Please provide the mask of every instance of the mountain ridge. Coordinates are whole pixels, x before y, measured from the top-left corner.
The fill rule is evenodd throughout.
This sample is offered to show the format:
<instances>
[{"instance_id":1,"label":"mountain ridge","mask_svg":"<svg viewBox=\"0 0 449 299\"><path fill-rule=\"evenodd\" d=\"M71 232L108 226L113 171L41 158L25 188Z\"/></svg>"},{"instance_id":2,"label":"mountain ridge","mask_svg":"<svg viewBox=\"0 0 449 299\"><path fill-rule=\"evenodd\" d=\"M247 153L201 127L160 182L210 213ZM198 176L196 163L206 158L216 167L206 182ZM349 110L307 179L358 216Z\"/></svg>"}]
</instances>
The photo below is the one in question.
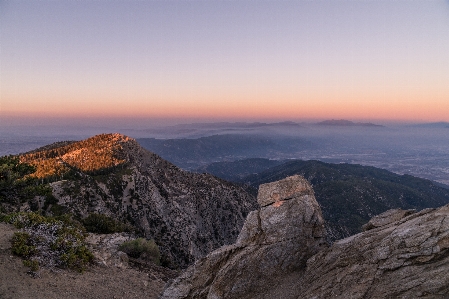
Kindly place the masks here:
<instances>
[{"instance_id":1,"label":"mountain ridge","mask_svg":"<svg viewBox=\"0 0 449 299\"><path fill-rule=\"evenodd\" d=\"M190 173L179 168L155 154L144 149L133 139L120 134L100 134L82 141L76 142L42 151L30 153L21 156L22 161L35 165L37 169L35 175L49 180L57 203L36 202L37 207L47 213L69 212L80 218L86 217L91 213L105 214L119 221L134 225L147 239L154 239L162 251L165 264L174 267L184 267L221 245L231 243L235 240L247 214L255 207L255 198L246 193L242 188L208 174Z\"/></svg>"},{"instance_id":2,"label":"mountain ridge","mask_svg":"<svg viewBox=\"0 0 449 299\"><path fill-rule=\"evenodd\" d=\"M372 127L385 127L382 125L380 125L368 122L369 123L357 122L353 122L348 120L342 119L336 120L338 119L334 119L330 120L327 120L316 123L316 125L327 126L347 126L345 127L352 126Z\"/></svg>"}]
</instances>

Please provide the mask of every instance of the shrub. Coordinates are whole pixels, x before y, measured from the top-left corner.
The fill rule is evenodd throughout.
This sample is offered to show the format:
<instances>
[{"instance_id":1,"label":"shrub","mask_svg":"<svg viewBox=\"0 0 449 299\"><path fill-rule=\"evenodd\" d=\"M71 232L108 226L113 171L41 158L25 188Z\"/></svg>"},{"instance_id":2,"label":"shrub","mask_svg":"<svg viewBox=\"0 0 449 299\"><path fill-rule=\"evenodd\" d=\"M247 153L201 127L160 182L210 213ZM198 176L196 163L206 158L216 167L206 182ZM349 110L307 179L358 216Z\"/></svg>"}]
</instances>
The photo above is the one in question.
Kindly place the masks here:
<instances>
[{"instance_id":1,"label":"shrub","mask_svg":"<svg viewBox=\"0 0 449 299\"><path fill-rule=\"evenodd\" d=\"M13 254L26 258L28 258L33 254L36 252L36 247L32 245L31 237L29 236L31 235L26 232L16 232L13 237L11 241L12 245L12 250Z\"/></svg>"},{"instance_id":2,"label":"shrub","mask_svg":"<svg viewBox=\"0 0 449 299\"><path fill-rule=\"evenodd\" d=\"M36 213L16 213L5 216L4 220L24 230L15 234L12 239L12 252L15 254L24 258L24 265L29 266L34 273L41 266L67 268L77 270L82 272L93 259L93 255L87 248L85 244L85 231L80 224L72 220L69 216L53 217L45 217Z\"/></svg>"},{"instance_id":3,"label":"shrub","mask_svg":"<svg viewBox=\"0 0 449 299\"><path fill-rule=\"evenodd\" d=\"M60 257L65 267L77 270L81 272L85 270L87 264L88 264L92 261L94 257L92 253L88 250L86 246L79 246L77 247L72 247L67 250Z\"/></svg>"},{"instance_id":4,"label":"shrub","mask_svg":"<svg viewBox=\"0 0 449 299\"><path fill-rule=\"evenodd\" d=\"M6 213L5 215L5 211L2 208L4 207L0 206L0 222L7 222L8 217Z\"/></svg>"},{"instance_id":5,"label":"shrub","mask_svg":"<svg viewBox=\"0 0 449 299\"><path fill-rule=\"evenodd\" d=\"M20 213L15 213L9 214L4 217L4 221L14 225L15 227L20 229L25 227L30 228L37 225L45 223L48 223L52 221L52 219L48 219L45 217L37 213L32 212L30 213L26 213L22 212Z\"/></svg>"},{"instance_id":6,"label":"shrub","mask_svg":"<svg viewBox=\"0 0 449 299\"><path fill-rule=\"evenodd\" d=\"M22 203L39 195L46 195L51 194L51 187L48 185L41 185L37 179L30 176L31 174L35 172L36 168L30 164L20 162L19 158L15 156L2 156L0 159L0 203L6 203L19 206Z\"/></svg>"},{"instance_id":7,"label":"shrub","mask_svg":"<svg viewBox=\"0 0 449 299\"><path fill-rule=\"evenodd\" d=\"M119 251L120 250L128 254L130 257L143 259L154 263L158 265L160 264L160 252L158 247L154 240L147 240L143 238L139 238L134 240L133 240L122 243L119 247Z\"/></svg>"},{"instance_id":8,"label":"shrub","mask_svg":"<svg viewBox=\"0 0 449 299\"><path fill-rule=\"evenodd\" d=\"M86 218L81 221L88 232L104 234L120 232L126 231L130 231L131 229L130 227L122 223L117 221L110 217L106 215L102 214L91 213Z\"/></svg>"},{"instance_id":9,"label":"shrub","mask_svg":"<svg viewBox=\"0 0 449 299\"><path fill-rule=\"evenodd\" d=\"M47 195L46 196L43 209L45 210L47 209L49 205L53 205L58 204L58 201L55 196L54 197L51 193Z\"/></svg>"}]
</instances>

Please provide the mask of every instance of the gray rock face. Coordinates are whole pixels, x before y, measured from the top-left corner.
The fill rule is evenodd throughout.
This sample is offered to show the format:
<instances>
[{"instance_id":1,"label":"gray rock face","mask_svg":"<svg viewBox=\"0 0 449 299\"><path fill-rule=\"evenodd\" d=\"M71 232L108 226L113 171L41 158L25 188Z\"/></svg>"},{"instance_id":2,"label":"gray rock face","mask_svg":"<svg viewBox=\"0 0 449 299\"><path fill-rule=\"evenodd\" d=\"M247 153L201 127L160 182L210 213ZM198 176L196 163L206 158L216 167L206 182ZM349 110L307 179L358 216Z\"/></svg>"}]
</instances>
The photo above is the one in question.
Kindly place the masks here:
<instances>
[{"instance_id":1,"label":"gray rock face","mask_svg":"<svg viewBox=\"0 0 449 299\"><path fill-rule=\"evenodd\" d=\"M412 210L392 209L385 212L375 216L366 224L362 226L363 231L365 231L376 228L384 226L400 220L401 219L416 212L416 210L410 209Z\"/></svg>"},{"instance_id":2,"label":"gray rock face","mask_svg":"<svg viewBox=\"0 0 449 299\"><path fill-rule=\"evenodd\" d=\"M301 294L301 298L437 298L449 298L449 205L438 209L429 209L410 215L399 220L336 242L328 249L324 250L308 260L306 273L297 276L295 296Z\"/></svg>"},{"instance_id":3,"label":"gray rock face","mask_svg":"<svg viewBox=\"0 0 449 299\"><path fill-rule=\"evenodd\" d=\"M213 252L198 261L167 287L162 296L163 299L186 298L243 298L252 294L255 289L263 290L271 286L270 282L286 274L305 270L306 262L308 258L326 246L324 239L325 235L324 223L320 208L313 195L313 191L307 181L298 175L283 180L261 186L258 201L262 207L258 210L250 213L235 244L230 246L225 246Z\"/></svg>"},{"instance_id":4,"label":"gray rock face","mask_svg":"<svg viewBox=\"0 0 449 299\"><path fill-rule=\"evenodd\" d=\"M397 209L388 211L373 218L366 227L366 231L338 241L329 247L323 245L322 241L324 236L323 223L318 205L311 194L302 194L310 191L296 192L292 185L295 181L302 183L302 177L288 179L279 184L264 185L258 201L268 205L250 213L238 238L236 244L218 249L196 263L170 284L166 288L161 298L166 299L195 298L240 298L244 299L255 298L271 299L276 298L290 299L347 298L449 298L449 205L436 209L427 209L419 212ZM279 191L279 187L285 184L287 188ZM283 199L271 194L283 194ZM274 198L269 205L267 198Z\"/></svg>"},{"instance_id":5,"label":"gray rock face","mask_svg":"<svg viewBox=\"0 0 449 299\"><path fill-rule=\"evenodd\" d=\"M131 234L127 233L101 234L95 234L91 233L86 237L86 242L89 248L94 256L94 261L99 265L107 267L111 267L128 268L128 258L127 254L123 252L118 250L119 246L124 242L132 240L137 238Z\"/></svg>"},{"instance_id":6,"label":"gray rock face","mask_svg":"<svg viewBox=\"0 0 449 299\"><path fill-rule=\"evenodd\" d=\"M280 181L269 183L264 184L259 187L258 196L257 200L260 206L263 207L284 200L289 199L303 195L313 195L313 190L308 181L301 177L297 175L295 176L288 177Z\"/></svg>"},{"instance_id":7,"label":"gray rock face","mask_svg":"<svg viewBox=\"0 0 449 299\"><path fill-rule=\"evenodd\" d=\"M84 217L91 213L106 214L120 221L129 223L141 230L146 238L155 240L161 251L164 264L174 267L186 267L215 249L225 244L232 244L236 239L248 213L257 208L256 200L241 188L210 175L193 173L182 170L155 154L144 149L133 139L117 134L113 134L114 144L110 145L118 161L125 161L122 165L99 175L81 171L77 179L72 178L52 183L53 194L58 200L58 204L72 213ZM73 153L65 154L75 159L80 153L85 156L96 156L84 149Z\"/></svg>"}]
</instances>

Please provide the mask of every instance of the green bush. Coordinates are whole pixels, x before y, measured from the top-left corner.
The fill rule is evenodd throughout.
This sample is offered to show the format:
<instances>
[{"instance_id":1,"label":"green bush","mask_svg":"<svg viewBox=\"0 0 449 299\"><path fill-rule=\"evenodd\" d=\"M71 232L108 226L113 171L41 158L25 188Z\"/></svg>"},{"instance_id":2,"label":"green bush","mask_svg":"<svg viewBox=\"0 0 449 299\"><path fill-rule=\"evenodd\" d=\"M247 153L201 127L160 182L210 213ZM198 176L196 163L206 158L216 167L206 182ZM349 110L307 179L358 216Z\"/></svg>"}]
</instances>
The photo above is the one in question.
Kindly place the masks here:
<instances>
[{"instance_id":1,"label":"green bush","mask_svg":"<svg viewBox=\"0 0 449 299\"><path fill-rule=\"evenodd\" d=\"M36 252L36 247L32 245L31 235L26 232L16 232L12 238L11 242L12 244L12 250L13 254L20 256L24 258L28 258Z\"/></svg>"},{"instance_id":2,"label":"green bush","mask_svg":"<svg viewBox=\"0 0 449 299\"><path fill-rule=\"evenodd\" d=\"M48 190L52 189L49 187L39 186L39 183L36 178L28 176L36 171L35 167L26 163L21 163L17 156L2 156L0 159L0 203L7 203L19 206L22 203L33 198L37 195L48 194Z\"/></svg>"},{"instance_id":3,"label":"green bush","mask_svg":"<svg viewBox=\"0 0 449 299\"><path fill-rule=\"evenodd\" d=\"M91 263L94 257L92 253L88 250L86 246L80 246L76 247L72 247L65 251L60 257L62 262L64 266L68 268L77 270L81 272L85 270L86 266Z\"/></svg>"},{"instance_id":4,"label":"green bush","mask_svg":"<svg viewBox=\"0 0 449 299\"><path fill-rule=\"evenodd\" d=\"M14 213L3 217L6 222L13 224L24 231L15 233L12 239L12 252L17 255L24 258L24 265L29 266L34 273L41 266L67 268L77 270L81 272L93 261L93 254L86 248L85 239L86 235L83 227L77 222L72 220L70 216L50 217L45 217L36 213Z\"/></svg>"},{"instance_id":5,"label":"green bush","mask_svg":"<svg viewBox=\"0 0 449 299\"><path fill-rule=\"evenodd\" d=\"M4 209L3 211L1 205L0 208L0 222L7 222L8 216L9 215L5 214Z\"/></svg>"},{"instance_id":6,"label":"green bush","mask_svg":"<svg viewBox=\"0 0 449 299\"><path fill-rule=\"evenodd\" d=\"M131 229L130 227L122 223L117 221L110 217L106 215L102 214L91 213L86 218L81 221L88 232L103 234L114 233L119 232L130 231Z\"/></svg>"},{"instance_id":7,"label":"green bush","mask_svg":"<svg viewBox=\"0 0 449 299\"><path fill-rule=\"evenodd\" d=\"M158 265L160 264L160 252L158 247L154 240L147 240L143 238L139 238L134 240L133 240L122 243L119 247L119 251L120 250L128 254L130 257L143 259L154 263Z\"/></svg>"},{"instance_id":8,"label":"green bush","mask_svg":"<svg viewBox=\"0 0 449 299\"><path fill-rule=\"evenodd\" d=\"M58 201L55 196L54 196L50 193L51 194L47 194L45 200L43 209L45 210L49 207L47 206L58 204Z\"/></svg>"},{"instance_id":9,"label":"green bush","mask_svg":"<svg viewBox=\"0 0 449 299\"><path fill-rule=\"evenodd\" d=\"M60 216L65 215L68 211L69 210L65 207L61 205L57 204L52 204L50 210L51 214L53 214L55 216Z\"/></svg>"},{"instance_id":10,"label":"green bush","mask_svg":"<svg viewBox=\"0 0 449 299\"><path fill-rule=\"evenodd\" d=\"M41 224L53 223L56 221L55 220L51 218L47 218L37 213L31 212L29 213L21 212L19 213L14 213L7 215L4 219L4 221L14 225L15 227L20 229L23 228L27 227L28 228L40 225Z\"/></svg>"}]
</instances>

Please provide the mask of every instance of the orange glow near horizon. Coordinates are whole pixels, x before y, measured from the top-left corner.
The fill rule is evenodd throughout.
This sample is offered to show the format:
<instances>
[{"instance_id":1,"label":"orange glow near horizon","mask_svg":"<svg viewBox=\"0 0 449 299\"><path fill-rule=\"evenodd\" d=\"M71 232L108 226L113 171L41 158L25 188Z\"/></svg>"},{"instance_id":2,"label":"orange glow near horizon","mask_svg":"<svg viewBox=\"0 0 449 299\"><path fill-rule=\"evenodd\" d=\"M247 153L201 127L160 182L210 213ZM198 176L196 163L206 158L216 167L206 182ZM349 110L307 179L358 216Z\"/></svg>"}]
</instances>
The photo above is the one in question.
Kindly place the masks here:
<instances>
[{"instance_id":1,"label":"orange glow near horizon","mask_svg":"<svg viewBox=\"0 0 449 299\"><path fill-rule=\"evenodd\" d=\"M69 99L63 104L57 99L46 98L45 100L34 101L26 106L17 104L9 106L3 105L0 115L15 117L66 117L70 118L85 117L110 117L115 118L120 117L153 118L236 119L326 119L335 118L410 121L449 121L449 96L439 95L430 95L425 98L419 94L397 95L389 97L380 97L349 94L330 97L313 96L309 94L305 97L292 95L278 96L265 96L249 97L242 101L238 96L222 95L211 98L199 97L190 97L180 100L176 97L158 100L152 100L144 99L129 101L125 98L116 97L101 101L93 98L81 100ZM21 103L17 99L16 103Z\"/></svg>"}]
</instances>

